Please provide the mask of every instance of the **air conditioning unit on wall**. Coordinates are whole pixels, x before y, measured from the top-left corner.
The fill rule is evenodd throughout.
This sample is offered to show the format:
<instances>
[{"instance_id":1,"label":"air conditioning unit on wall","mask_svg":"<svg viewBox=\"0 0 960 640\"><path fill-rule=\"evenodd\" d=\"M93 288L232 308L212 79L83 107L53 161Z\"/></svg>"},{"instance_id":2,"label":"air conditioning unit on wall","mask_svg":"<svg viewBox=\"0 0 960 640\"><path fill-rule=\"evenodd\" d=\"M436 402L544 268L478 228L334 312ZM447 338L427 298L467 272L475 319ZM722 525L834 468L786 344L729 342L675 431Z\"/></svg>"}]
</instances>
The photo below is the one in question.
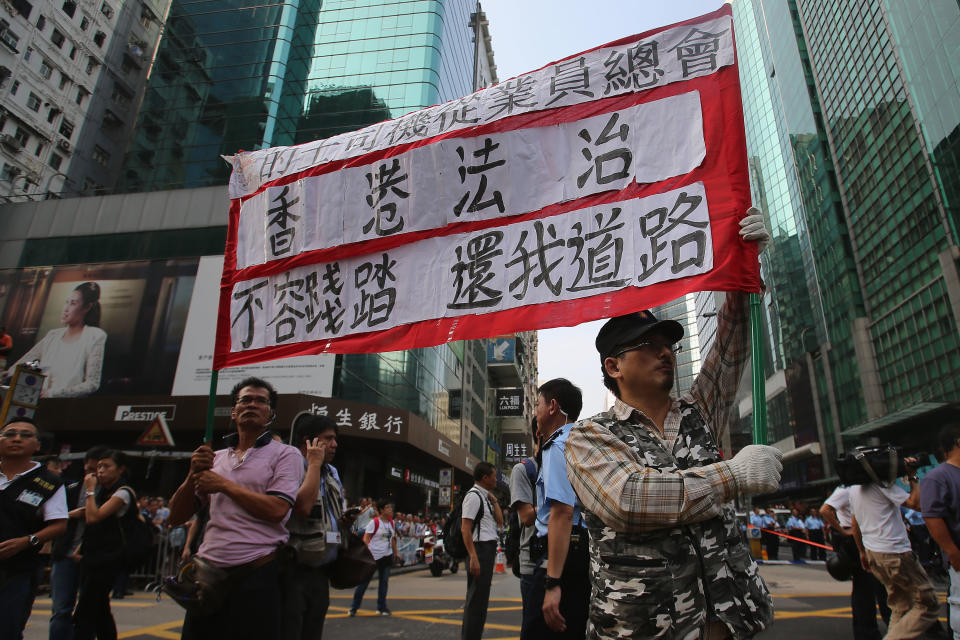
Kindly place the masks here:
<instances>
[{"instance_id":1,"label":"air conditioning unit on wall","mask_svg":"<svg viewBox=\"0 0 960 640\"><path fill-rule=\"evenodd\" d=\"M57 143L57 147L63 151L70 152L71 147L70 143L66 140L60 139Z\"/></svg>"}]
</instances>

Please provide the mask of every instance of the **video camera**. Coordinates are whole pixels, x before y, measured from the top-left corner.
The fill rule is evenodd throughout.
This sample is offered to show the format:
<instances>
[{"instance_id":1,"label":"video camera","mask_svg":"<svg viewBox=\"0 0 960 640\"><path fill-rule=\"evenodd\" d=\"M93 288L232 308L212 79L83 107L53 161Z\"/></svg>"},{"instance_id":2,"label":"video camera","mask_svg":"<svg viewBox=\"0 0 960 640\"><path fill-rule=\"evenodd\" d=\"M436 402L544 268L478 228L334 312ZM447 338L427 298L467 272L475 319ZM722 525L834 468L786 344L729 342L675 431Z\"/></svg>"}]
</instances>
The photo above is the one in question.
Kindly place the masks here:
<instances>
[{"instance_id":1,"label":"video camera","mask_svg":"<svg viewBox=\"0 0 960 640\"><path fill-rule=\"evenodd\" d=\"M858 447L847 453L839 456L836 461L837 472L842 484L849 486L876 483L885 487L891 486L897 478L907 475L910 471L901 450L889 444L885 444L875 447ZM920 461L926 461L930 455L925 452L920 452L909 457L913 457Z\"/></svg>"}]
</instances>

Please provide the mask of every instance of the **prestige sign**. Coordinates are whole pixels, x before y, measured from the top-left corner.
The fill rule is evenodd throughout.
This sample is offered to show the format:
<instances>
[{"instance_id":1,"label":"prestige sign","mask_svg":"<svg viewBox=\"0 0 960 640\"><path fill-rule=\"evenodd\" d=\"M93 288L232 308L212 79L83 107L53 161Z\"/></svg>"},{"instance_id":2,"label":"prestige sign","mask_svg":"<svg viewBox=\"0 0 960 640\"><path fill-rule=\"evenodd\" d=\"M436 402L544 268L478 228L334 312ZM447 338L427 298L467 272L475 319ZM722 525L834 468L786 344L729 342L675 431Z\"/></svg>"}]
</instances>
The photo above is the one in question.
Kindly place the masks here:
<instances>
[{"instance_id":1,"label":"prestige sign","mask_svg":"<svg viewBox=\"0 0 960 640\"><path fill-rule=\"evenodd\" d=\"M171 421L175 418L176 405L117 405L114 420L118 422L149 422L153 420L158 416L162 416L166 421Z\"/></svg>"}]
</instances>

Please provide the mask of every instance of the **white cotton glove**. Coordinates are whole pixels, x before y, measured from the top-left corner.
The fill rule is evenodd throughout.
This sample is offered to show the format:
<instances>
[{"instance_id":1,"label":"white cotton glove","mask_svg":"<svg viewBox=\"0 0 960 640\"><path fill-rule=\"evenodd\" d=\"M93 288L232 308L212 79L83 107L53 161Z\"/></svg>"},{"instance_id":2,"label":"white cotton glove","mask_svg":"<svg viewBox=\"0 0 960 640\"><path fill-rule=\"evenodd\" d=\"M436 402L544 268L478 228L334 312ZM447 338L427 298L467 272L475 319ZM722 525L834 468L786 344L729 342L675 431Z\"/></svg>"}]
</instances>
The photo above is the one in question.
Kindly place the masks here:
<instances>
[{"instance_id":1,"label":"white cotton glove","mask_svg":"<svg viewBox=\"0 0 960 640\"><path fill-rule=\"evenodd\" d=\"M758 253L762 253L770 242L771 238L771 234L765 225L763 215L761 210L755 207L750 207L746 212L745 216L739 223L741 228L739 233L742 238L747 241L754 241L758 243Z\"/></svg>"},{"instance_id":2,"label":"white cotton glove","mask_svg":"<svg viewBox=\"0 0 960 640\"><path fill-rule=\"evenodd\" d=\"M737 484L738 491L743 494L752 495L766 494L777 490L779 486L782 468L782 452L774 447L763 445L748 445L726 463Z\"/></svg>"}]
</instances>

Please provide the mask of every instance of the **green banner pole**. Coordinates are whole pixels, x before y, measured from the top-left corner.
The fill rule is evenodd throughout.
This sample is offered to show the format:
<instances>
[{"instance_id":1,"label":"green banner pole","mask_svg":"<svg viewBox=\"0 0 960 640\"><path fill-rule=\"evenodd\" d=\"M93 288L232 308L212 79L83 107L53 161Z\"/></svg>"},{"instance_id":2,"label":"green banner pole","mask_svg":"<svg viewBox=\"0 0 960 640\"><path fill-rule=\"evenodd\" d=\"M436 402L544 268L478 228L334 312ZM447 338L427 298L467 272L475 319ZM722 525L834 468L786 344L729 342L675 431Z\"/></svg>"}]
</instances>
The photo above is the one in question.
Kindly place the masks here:
<instances>
[{"instance_id":1,"label":"green banner pole","mask_svg":"<svg viewBox=\"0 0 960 640\"><path fill-rule=\"evenodd\" d=\"M752 365L753 432L753 444L767 445L767 435L764 368L763 363L762 308L759 294L751 293L750 298L750 316L752 351L751 359Z\"/></svg>"},{"instance_id":2,"label":"green banner pole","mask_svg":"<svg viewBox=\"0 0 960 640\"><path fill-rule=\"evenodd\" d=\"M206 427L204 443L208 443L212 442L213 436L214 418L215 412L218 381L218 369L211 369L211 377L206 419Z\"/></svg>"}]
</instances>

